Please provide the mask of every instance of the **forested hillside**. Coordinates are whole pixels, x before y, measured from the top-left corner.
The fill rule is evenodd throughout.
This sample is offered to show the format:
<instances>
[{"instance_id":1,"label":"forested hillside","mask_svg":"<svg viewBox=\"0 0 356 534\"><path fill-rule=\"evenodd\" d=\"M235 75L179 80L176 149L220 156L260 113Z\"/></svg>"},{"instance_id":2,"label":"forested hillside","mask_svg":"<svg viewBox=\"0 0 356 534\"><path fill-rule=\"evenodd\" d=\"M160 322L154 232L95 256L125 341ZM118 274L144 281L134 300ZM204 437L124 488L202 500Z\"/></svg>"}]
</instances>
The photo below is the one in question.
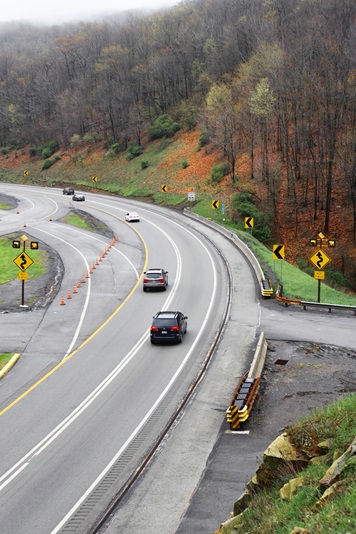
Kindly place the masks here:
<instances>
[{"instance_id":1,"label":"forested hillside","mask_svg":"<svg viewBox=\"0 0 356 534\"><path fill-rule=\"evenodd\" d=\"M242 203L246 200L265 212L270 220L274 239L289 243L296 257L309 238L321 231L338 242L335 265L356 282L356 97L356 36L354 0L194 0L183 2L174 8L146 16L131 15L94 24L82 23L51 27L5 24L0 25L0 144L4 152L10 147L32 147L31 155L37 156L35 147L47 145L47 155L81 141L100 144L119 153L131 148L133 158L149 140L157 137L157 119L167 115L172 118L172 129L163 135L173 135L179 129L188 131L198 127L202 131L200 146L215 152L226 165L230 184Z\"/></svg>"}]
</instances>

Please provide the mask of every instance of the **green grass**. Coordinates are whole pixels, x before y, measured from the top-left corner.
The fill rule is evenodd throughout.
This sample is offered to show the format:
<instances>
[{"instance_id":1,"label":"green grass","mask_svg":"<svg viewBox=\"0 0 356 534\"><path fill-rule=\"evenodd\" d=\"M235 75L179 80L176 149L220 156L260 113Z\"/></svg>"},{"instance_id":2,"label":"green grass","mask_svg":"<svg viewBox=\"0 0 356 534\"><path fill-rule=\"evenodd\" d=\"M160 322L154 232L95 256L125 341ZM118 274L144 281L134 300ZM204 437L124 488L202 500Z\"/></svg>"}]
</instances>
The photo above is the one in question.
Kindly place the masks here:
<instances>
[{"instance_id":1,"label":"green grass","mask_svg":"<svg viewBox=\"0 0 356 534\"><path fill-rule=\"evenodd\" d=\"M14 353L0 353L0 370L7 364L14 355Z\"/></svg>"},{"instance_id":2,"label":"green grass","mask_svg":"<svg viewBox=\"0 0 356 534\"><path fill-rule=\"evenodd\" d=\"M69 214L62 218L62 221L68 224L84 229L89 230L90 228L88 224L86 222L83 217L82 217L78 214L71 212Z\"/></svg>"},{"instance_id":3,"label":"green grass","mask_svg":"<svg viewBox=\"0 0 356 534\"><path fill-rule=\"evenodd\" d=\"M7 283L16 278L18 278L18 273L21 271L13 260L23 252L23 246L21 243L21 249L12 248L12 240L18 240L19 236L10 237L6 238L0 238L0 285ZM27 246L25 250L26 254L33 260L33 264L29 266L26 272L29 274L29 279L36 279L44 273L46 268L46 260L48 256L47 252L39 249L33 250Z\"/></svg>"},{"instance_id":4,"label":"green grass","mask_svg":"<svg viewBox=\"0 0 356 534\"><path fill-rule=\"evenodd\" d=\"M35 161L26 165L30 175L25 179L16 171L0 169L0 180L12 183L24 182L51 187L61 187L71 184L91 190L95 189L124 197L138 198L153 202L158 205L165 205L175 207L190 206L187 195L170 192L170 185L174 184L175 174L173 165L164 165L168 158L171 162L174 153L182 147L182 142L170 139L157 141L147 145L143 154L130 161L126 161L127 151L115 157L106 157L104 151L102 157L91 162L89 154L84 164L69 164L63 158L43 173L38 169L41 162ZM318 280L284 260L273 260L272 251L253 238L251 234L245 231L243 222L235 225L229 218L227 205L226 214L222 215L222 201L218 209L212 209L212 200L220 198L218 186L214 192L201 192L196 188L196 203L192 209L195 213L212 220L234 232L248 244L258 258L267 277L268 271L272 271L279 284L283 284L283 296L309 301L318 301ZM334 304L356 305L356 294L350 295L332 288L328 283L328 272L326 268L326 281L321 283L321 301ZM85 221L73 219L71 215L66 221L70 224L86 228ZM141 168L141 160L148 160L149 166L145 169ZM167 186L167 194L160 191L163 184ZM91 178L95 175L98 180L94 185ZM176 163L180 168L180 159Z\"/></svg>"},{"instance_id":5,"label":"green grass","mask_svg":"<svg viewBox=\"0 0 356 534\"><path fill-rule=\"evenodd\" d=\"M356 531L356 464L354 460L349 461L347 467L339 476L339 480L343 483L342 488L333 498L326 501L323 507L315 508L323 492L320 488L319 483L335 458L339 457L349 446L356 436L356 395L352 394L323 409L316 410L309 416L298 421L287 430L296 447L301 446L308 441L318 444L328 439L330 444L329 454L320 459L319 463L310 464L298 474L292 469L280 472L273 484L256 493L253 497L248 509L225 527L220 528L219 534L271 534L289 534L296 527L304 528L307 532L314 533L319 532L345 534ZM296 492L291 500L281 500L279 490L286 482L297 477L303 477L303 486Z\"/></svg>"},{"instance_id":6,"label":"green grass","mask_svg":"<svg viewBox=\"0 0 356 534\"><path fill-rule=\"evenodd\" d=\"M234 224L227 217L224 221L220 210L214 210L212 209L210 200L205 200L191 210L203 217L208 218L223 226L231 231L235 232L238 237L248 245L258 259L267 278L268 278L267 272L269 268L274 274L278 282L274 288L276 291L278 285L283 285L283 295L290 298L317 302L318 298L318 281L308 274L284 260L277 260L273 259L272 250L267 247L253 237L250 232L242 229L244 223L238 224ZM356 296L347 294L337 290L322 282L321 284L320 301L325 303L347 305L356 305ZM328 274L326 269L325 274L327 280Z\"/></svg>"},{"instance_id":7,"label":"green grass","mask_svg":"<svg viewBox=\"0 0 356 534\"><path fill-rule=\"evenodd\" d=\"M236 231L238 236L247 243L263 266L267 266L274 272L279 284L283 284L283 295L292 298L308 301L317 301L318 291L318 281L308 274L302 271L297 267L284 260L274 260L271 250L255 239L249 233L242 231ZM321 302L346 305L356 305L356 296L346 294L331 287L324 283L321 283Z\"/></svg>"}]
</instances>

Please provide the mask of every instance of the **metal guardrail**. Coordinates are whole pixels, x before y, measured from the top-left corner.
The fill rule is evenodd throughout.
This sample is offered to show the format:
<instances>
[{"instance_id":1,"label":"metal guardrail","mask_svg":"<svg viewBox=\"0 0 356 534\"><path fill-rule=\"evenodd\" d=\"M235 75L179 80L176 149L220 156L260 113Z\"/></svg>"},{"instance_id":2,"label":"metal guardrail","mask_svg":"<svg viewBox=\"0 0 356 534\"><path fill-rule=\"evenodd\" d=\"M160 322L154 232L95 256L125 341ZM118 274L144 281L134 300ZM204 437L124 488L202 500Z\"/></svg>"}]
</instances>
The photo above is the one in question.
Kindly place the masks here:
<instances>
[{"instance_id":1,"label":"metal guardrail","mask_svg":"<svg viewBox=\"0 0 356 534\"><path fill-rule=\"evenodd\" d=\"M310 301L300 301L300 303L303 307L304 311L305 310L309 307L316 307L329 309L328 310L330 314L332 309L346 310L353 311L356 316L356 306L345 305L326 303L321 303Z\"/></svg>"},{"instance_id":2,"label":"metal guardrail","mask_svg":"<svg viewBox=\"0 0 356 534\"><path fill-rule=\"evenodd\" d=\"M273 288L271 282L266 279L260 264L258 260L252 251L235 233L228 230L214 221L198 215L192 212L189 208L185 208L184 213L185 215L202 223L217 231L228 239L233 242L236 247L245 255L253 269L261 290L262 297L269 297L273 295Z\"/></svg>"},{"instance_id":3,"label":"metal guardrail","mask_svg":"<svg viewBox=\"0 0 356 534\"><path fill-rule=\"evenodd\" d=\"M283 290L283 286L278 286L278 288L275 295L277 300L284 303L286 307L287 306L294 304L302 306L305 311L309 307L329 309L328 310L330 314L333 308L334 309L349 311L353 311L356 316L356 306L317 302L313 301L305 301L296 299L292 299L282 296Z\"/></svg>"}]
</instances>

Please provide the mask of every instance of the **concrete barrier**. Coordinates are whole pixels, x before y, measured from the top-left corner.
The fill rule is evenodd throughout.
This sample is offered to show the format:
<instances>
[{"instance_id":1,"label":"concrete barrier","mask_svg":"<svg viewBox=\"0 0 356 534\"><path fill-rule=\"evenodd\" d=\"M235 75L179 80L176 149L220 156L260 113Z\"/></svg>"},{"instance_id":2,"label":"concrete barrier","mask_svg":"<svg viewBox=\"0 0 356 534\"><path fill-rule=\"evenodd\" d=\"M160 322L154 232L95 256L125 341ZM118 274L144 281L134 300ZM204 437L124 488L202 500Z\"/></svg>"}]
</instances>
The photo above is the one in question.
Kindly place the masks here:
<instances>
[{"instance_id":1,"label":"concrete barrier","mask_svg":"<svg viewBox=\"0 0 356 534\"><path fill-rule=\"evenodd\" d=\"M255 354L249 371L243 376L238 385L231 400L230 404L226 412L226 418L232 430L239 428L241 423L247 420L251 411L260 386L260 381L264 366L268 346L265 337L264 333L261 333L255 352Z\"/></svg>"}]
</instances>

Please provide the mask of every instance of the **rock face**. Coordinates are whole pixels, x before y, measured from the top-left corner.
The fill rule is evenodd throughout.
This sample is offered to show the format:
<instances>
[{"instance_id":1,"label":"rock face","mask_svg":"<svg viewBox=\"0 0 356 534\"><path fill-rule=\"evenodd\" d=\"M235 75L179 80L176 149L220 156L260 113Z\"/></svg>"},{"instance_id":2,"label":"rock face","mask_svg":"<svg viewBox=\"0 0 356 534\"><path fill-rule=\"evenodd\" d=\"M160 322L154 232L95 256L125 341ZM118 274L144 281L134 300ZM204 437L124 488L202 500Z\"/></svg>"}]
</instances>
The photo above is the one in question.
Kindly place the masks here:
<instances>
[{"instance_id":1,"label":"rock face","mask_svg":"<svg viewBox=\"0 0 356 534\"><path fill-rule=\"evenodd\" d=\"M320 452L319 456L311 457L296 449L290 440L287 433L283 433L274 440L266 450L263 456L263 461L244 492L234 505L233 517L221 525L220 529L215 534L223 534L225 527L236 526L242 522L244 510L248 508L254 495L270 485L294 475L288 482L282 485L279 493L281 499L293 499L299 488L303 486L303 476L296 476L306 467L320 458L327 459L332 462L319 483L319 490L322 495L315 505L315 511L321 508L329 498L345 489L346 485L343 479L343 472L356 464L356 437L346 451L333 460L328 453L330 442L319 443L317 448ZM302 532L306 530L302 529L293 532Z\"/></svg>"}]
</instances>

